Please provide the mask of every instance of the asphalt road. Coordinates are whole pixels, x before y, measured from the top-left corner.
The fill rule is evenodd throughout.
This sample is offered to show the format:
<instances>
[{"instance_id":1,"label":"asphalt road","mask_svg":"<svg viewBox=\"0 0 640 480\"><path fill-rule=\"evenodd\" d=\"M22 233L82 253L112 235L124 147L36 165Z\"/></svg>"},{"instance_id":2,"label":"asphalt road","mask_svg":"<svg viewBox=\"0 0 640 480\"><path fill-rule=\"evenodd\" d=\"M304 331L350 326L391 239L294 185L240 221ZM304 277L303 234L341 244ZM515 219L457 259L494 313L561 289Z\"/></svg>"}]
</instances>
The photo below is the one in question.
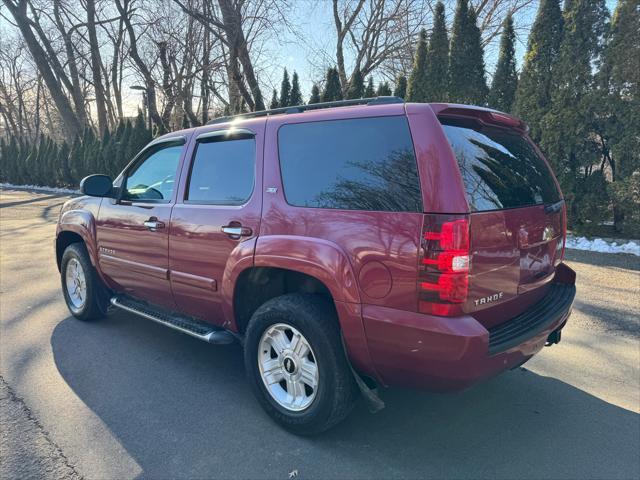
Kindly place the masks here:
<instances>
[{"instance_id":1,"label":"asphalt road","mask_svg":"<svg viewBox=\"0 0 640 480\"><path fill-rule=\"evenodd\" d=\"M212 346L140 318L119 312L100 322L82 324L70 316L63 301L53 253L53 237L58 211L66 197L2 190L0 201L0 374L0 478L17 478L286 478L296 470L299 478L640 478L640 448L640 261L638 257L568 251L568 263L578 272L578 299L561 344L545 349L524 367L507 373L461 394L440 395L396 390L382 392L387 408L372 416L362 404L342 425L317 438L298 438L276 427L257 405L245 381L239 346Z\"/></svg>"}]
</instances>

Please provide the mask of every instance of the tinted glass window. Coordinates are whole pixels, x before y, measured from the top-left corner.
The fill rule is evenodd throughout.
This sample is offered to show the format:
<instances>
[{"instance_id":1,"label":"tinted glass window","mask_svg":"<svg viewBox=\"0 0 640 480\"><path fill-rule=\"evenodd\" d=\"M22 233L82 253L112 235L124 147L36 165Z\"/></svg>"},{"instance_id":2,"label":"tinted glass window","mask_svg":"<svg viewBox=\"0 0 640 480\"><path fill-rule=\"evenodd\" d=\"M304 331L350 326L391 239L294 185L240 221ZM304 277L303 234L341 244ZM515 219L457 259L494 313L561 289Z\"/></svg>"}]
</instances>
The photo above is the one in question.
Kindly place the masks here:
<instances>
[{"instance_id":1,"label":"tinted glass window","mask_svg":"<svg viewBox=\"0 0 640 480\"><path fill-rule=\"evenodd\" d=\"M174 145L157 150L136 165L132 170L127 173L126 190L123 195L123 198L131 200L163 200L167 201L171 199L175 183L175 177L183 145Z\"/></svg>"},{"instance_id":2,"label":"tinted glass window","mask_svg":"<svg viewBox=\"0 0 640 480\"><path fill-rule=\"evenodd\" d=\"M296 206L354 210L422 212L420 186L415 155L406 117L381 117L376 118L338 120L286 125L279 129L279 154L285 194L288 203Z\"/></svg>"},{"instance_id":3,"label":"tinted glass window","mask_svg":"<svg viewBox=\"0 0 640 480\"><path fill-rule=\"evenodd\" d=\"M241 205L249 199L253 190L255 166L255 142L253 138L235 139L221 141L199 142L196 151L191 173L187 199L192 202L209 203L225 205Z\"/></svg>"},{"instance_id":4,"label":"tinted glass window","mask_svg":"<svg viewBox=\"0 0 640 480\"><path fill-rule=\"evenodd\" d=\"M505 129L480 126L477 122L445 120L443 127L455 154L465 186L468 201L473 211L482 211L520 207L539 204L553 203L559 201L559 194L551 172L542 158L540 158L529 141L519 133Z\"/></svg>"}]
</instances>

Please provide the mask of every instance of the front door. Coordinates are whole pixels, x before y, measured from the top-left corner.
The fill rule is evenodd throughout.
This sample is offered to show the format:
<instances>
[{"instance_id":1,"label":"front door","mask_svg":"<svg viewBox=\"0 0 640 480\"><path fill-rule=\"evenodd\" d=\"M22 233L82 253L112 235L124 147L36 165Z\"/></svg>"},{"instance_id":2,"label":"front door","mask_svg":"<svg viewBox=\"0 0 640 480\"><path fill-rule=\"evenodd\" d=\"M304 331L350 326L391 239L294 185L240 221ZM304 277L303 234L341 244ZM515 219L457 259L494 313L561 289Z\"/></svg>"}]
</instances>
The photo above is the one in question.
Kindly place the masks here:
<instances>
[{"instance_id":1,"label":"front door","mask_svg":"<svg viewBox=\"0 0 640 480\"><path fill-rule=\"evenodd\" d=\"M172 290L177 307L180 311L221 326L230 319L225 315L224 300L230 298L231 293L224 291L225 272L239 261L252 260L259 229L262 197L261 186L262 145L264 126L264 118L230 130L213 130L202 133L196 138L190 153L191 163L185 161L180 198L172 212L169 242L169 265Z\"/></svg>"},{"instance_id":2,"label":"front door","mask_svg":"<svg viewBox=\"0 0 640 480\"><path fill-rule=\"evenodd\" d=\"M179 165L185 142L184 137L177 137L173 140L165 141L149 146L124 173L121 185L122 192L118 200L105 200L102 204L97 221L97 238L100 268L113 288L147 302L168 308L174 307L168 276L168 233L171 211L175 202L175 188Z\"/></svg>"}]
</instances>

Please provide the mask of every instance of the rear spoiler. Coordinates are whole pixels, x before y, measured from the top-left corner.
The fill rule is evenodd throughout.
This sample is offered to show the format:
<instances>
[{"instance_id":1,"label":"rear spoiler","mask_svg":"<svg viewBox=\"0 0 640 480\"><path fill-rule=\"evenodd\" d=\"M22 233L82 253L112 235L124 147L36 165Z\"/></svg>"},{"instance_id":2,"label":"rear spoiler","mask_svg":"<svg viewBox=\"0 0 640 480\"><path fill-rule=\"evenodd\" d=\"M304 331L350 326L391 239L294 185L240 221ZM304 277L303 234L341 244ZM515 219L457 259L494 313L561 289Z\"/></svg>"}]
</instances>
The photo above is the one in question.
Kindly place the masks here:
<instances>
[{"instance_id":1,"label":"rear spoiler","mask_svg":"<svg viewBox=\"0 0 640 480\"><path fill-rule=\"evenodd\" d=\"M528 126L521 120L506 113L482 107L464 105L440 104L429 104L437 117L474 119L483 124L506 127L518 130L524 133L528 132Z\"/></svg>"}]
</instances>

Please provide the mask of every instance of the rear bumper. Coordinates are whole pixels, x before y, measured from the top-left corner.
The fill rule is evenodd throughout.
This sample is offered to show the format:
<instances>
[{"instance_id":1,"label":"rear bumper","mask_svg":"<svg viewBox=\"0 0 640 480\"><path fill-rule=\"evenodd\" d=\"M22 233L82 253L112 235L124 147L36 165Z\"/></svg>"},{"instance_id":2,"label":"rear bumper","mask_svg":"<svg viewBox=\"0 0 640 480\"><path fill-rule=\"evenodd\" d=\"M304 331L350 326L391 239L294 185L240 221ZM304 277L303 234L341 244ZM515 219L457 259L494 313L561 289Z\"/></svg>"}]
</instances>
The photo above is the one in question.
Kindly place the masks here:
<instances>
[{"instance_id":1,"label":"rear bumper","mask_svg":"<svg viewBox=\"0 0 640 480\"><path fill-rule=\"evenodd\" d=\"M562 328L570 315L575 295L575 273L562 264L547 295L539 302L518 316L498 326L488 330L471 316L448 318L396 310L384 307L365 305L362 312L369 350L379 380L385 385L418 388L436 391L450 391L462 389L524 363L543 347L551 333Z\"/></svg>"}]
</instances>

